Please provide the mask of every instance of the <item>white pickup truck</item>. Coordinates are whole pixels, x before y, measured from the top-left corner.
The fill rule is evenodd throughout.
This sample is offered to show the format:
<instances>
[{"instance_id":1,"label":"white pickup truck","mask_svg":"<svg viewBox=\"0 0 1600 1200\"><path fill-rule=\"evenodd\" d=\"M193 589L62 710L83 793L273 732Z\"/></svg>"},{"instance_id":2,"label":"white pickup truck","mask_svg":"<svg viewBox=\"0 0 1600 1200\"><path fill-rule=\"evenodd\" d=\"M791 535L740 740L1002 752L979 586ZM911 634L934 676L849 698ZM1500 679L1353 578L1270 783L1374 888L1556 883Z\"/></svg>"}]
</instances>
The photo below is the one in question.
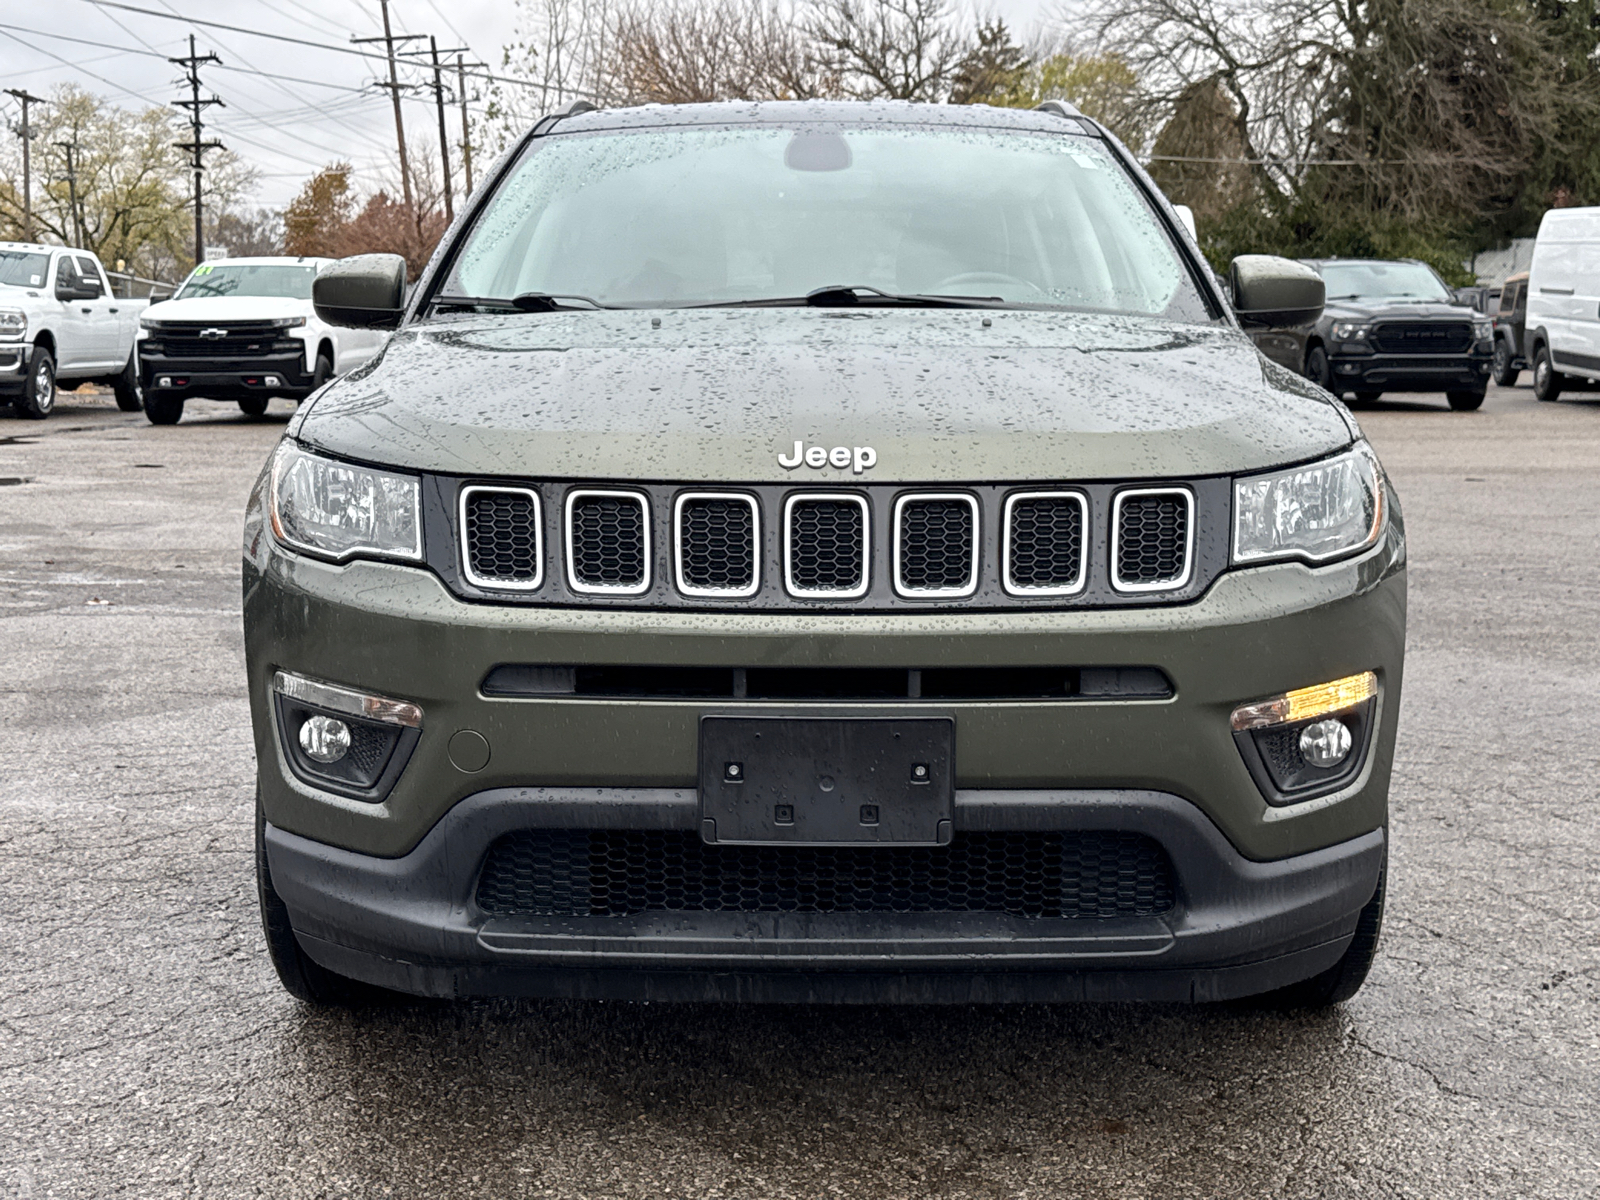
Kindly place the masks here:
<instances>
[{"instance_id":1,"label":"white pickup truck","mask_svg":"<svg viewBox=\"0 0 1600 1200\"><path fill-rule=\"evenodd\" d=\"M384 331L333 327L316 316L311 299L311 284L316 275L335 260L309 257L243 257L205 262L196 267L170 300L153 305L141 317L137 348L145 412L154 424L172 424L180 420L188 396L235 401L247 415L261 416L273 396L302 399L331 379L365 364L383 347L388 335Z\"/></svg>"},{"instance_id":2,"label":"white pickup truck","mask_svg":"<svg viewBox=\"0 0 1600 1200\"><path fill-rule=\"evenodd\" d=\"M55 407L58 384L73 386L86 380L110 384L122 411L139 411L142 401L133 351L139 316L149 301L120 298L113 294L99 259L89 251L37 244L0 242L0 405L11 403L20 416L37 419L47 417Z\"/></svg>"}]
</instances>

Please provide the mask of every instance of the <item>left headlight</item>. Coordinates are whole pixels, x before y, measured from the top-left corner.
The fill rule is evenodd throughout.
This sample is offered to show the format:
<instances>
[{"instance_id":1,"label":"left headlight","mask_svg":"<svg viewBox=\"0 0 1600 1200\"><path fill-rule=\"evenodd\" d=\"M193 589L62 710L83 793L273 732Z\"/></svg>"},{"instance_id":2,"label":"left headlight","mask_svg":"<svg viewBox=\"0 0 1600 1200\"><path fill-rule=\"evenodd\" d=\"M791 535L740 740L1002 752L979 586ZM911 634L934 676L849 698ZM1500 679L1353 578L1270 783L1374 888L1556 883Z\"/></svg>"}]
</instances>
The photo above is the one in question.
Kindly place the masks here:
<instances>
[{"instance_id":1,"label":"left headlight","mask_svg":"<svg viewBox=\"0 0 1600 1200\"><path fill-rule=\"evenodd\" d=\"M26 334L28 323L27 313L20 309L6 308L0 310L0 339L7 340L21 340Z\"/></svg>"},{"instance_id":2,"label":"left headlight","mask_svg":"<svg viewBox=\"0 0 1600 1200\"><path fill-rule=\"evenodd\" d=\"M1321 562L1370 547L1381 536L1386 518L1381 473L1371 448L1362 441L1349 451L1316 464L1235 480L1233 558L1236 563L1290 558Z\"/></svg>"},{"instance_id":3,"label":"left headlight","mask_svg":"<svg viewBox=\"0 0 1600 1200\"><path fill-rule=\"evenodd\" d=\"M297 550L339 562L359 556L421 561L419 480L414 476L379 471L310 454L285 440L274 456L270 502L271 527L278 540Z\"/></svg>"}]
</instances>

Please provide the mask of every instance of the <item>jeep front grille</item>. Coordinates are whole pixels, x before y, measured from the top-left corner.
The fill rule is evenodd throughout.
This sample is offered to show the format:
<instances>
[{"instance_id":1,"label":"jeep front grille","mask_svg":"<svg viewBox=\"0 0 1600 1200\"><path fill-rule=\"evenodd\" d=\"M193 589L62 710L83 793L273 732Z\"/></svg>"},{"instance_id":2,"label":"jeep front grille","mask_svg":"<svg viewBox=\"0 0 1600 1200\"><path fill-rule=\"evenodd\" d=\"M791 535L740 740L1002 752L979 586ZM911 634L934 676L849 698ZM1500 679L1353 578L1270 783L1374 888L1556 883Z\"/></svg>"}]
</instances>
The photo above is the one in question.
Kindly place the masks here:
<instances>
[{"instance_id":1,"label":"jeep front grille","mask_svg":"<svg viewBox=\"0 0 1600 1200\"><path fill-rule=\"evenodd\" d=\"M1187 489L1149 489L1119 492L1115 500L1113 546L1113 586L1125 592L1171 590L1180 588L1187 582L1191 572L1193 522L1192 518L1193 496Z\"/></svg>"},{"instance_id":2,"label":"jeep front grille","mask_svg":"<svg viewBox=\"0 0 1600 1200\"><path fill-rule=\"evenodd\" d=\"M566 534L569 581L574 591L592 593L639 594L650 588L650 540L648 500L640 493L623 491L577 490L569 494L566 509Z\"/></svg>"},{"instance_id":3,"label":"jeep front grille","mask_svg":"<svg viewBox=\"0 0 1600 1200\"><path fill-rule=\"evenodd\" d=\"M675 541L679 589L687 595L738 598L752 595L759 587L759 506L752 496L710 493L685 493L676 500Z\"/></svg>"},{"instance_id":4,"label":"jeep front grille","mask_svg":"<svg viewBox=\"0 0 1600 1200\"><path fill-rule=\"evenodd\" d=\"M1004 528L1005 561L1003 571L1005 589L1013 594L1068 595L1083 589L1087 573L1086 500L1080 493L1068 492L1017 493L1007 498Z\"/></svg>"},{"instance_id":5,"label":"jeep front grille","mask_svg":"<svg viewBox=\"0 0 1600 1200\"><path fill-rule=\"evenodd\" d=\"M537 493L529 489L511 488L467 487L461 492L461 523L466 578L476 586L520 590L538 589L543 578L543 545L541 507Z\"/></svg>"},{"instance_id":6,"label":"jeep front grille","mask_svg":"<svg viewBox=\"0 0 1600 1200\"><path fill-rule=\"evenodd\" d=\"M1098 919L1149 916L1171 911L1175 902L1173 871L1165 849L1145 835L1119 831L963 832L943 847L829 847L708 845L693 831L540 829L504 834L490 848L477 886L477 903L487 914L571 917L617 917L651 912L814 913L1006 913L1017 917Z\"/></svg>"},{"instance_id":7,"label":"jeep front grille","mask_svg":"<svg viewBox=\"0 0 1600 1200\"><path fill-rule=\"evenodd\" d=\"M791 594L804 597L849 599L865 594L868 582L869 522L866 500L858 495L803 495L790 497L787 503L784 553L787 587Z\"/></svg>"},{"instance_id":8,"label":"jeep front grille","mask_svg":"<svg viewBox=\"0 0 1600 1200\"><path fill-rule=\"evenodd\" d=\"M957 597L971 594L977 583L979 545L977 536L978 506L975 498L965 493L903 496L895 505L895 585L900 594L930 597Z\"/></svg>"}]
</instances>

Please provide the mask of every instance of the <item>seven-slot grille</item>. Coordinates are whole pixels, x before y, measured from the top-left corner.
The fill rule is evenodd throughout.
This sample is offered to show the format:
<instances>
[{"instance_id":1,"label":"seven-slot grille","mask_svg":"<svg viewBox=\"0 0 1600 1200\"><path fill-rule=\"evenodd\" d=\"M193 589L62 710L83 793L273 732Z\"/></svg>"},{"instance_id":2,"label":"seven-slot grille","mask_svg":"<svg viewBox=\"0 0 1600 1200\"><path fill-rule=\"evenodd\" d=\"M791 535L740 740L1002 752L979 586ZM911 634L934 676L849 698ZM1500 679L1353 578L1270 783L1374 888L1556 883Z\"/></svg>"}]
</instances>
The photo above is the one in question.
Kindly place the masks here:
<instances>
[{"instance_id":1,"label":"seven-slot grille","mask_svg":"<svg viewBox=\"0 0 1600 1200\"><path fill-rule=\"evenodd\" d=\"M1457 353L1468 350L1473 339L1473 328L1471 323L1460 321L1424 322L1403 322L1377 323L1373 333L1374 346L1382 353L1425 354Z\"/></svg>"},{"instance_id":2,"label":"seven-slot grille","mask_svg":"<svg viewBox=\"0 0 1600 1200\"><path fill-rule=\"evenodd\" d=\"M1080 493L1068 492L1018 493L1007 498L1004 528L1004 585L1011 594L1064 595L1082 590L1087 578L1086 500Z\"/></svg>"},{"instance_id":3,"label":"seven-slot grille","mask_svg":"<svg viewBox=\"0 0 1600 1200\"><path fill-rule=\"evenodd\" d=\"M868 507L863 497L847 494L830 494L791 496L786 503L784 556L787 587L792 595L842 599L858 597L868 591Z\"/></svg>"},{"instance_id":4,"label":"seven-slot grille","mask_svg":"<svg viewBox=\"0 0 1600 1200\"><path fill-rule=\"evenodd\" d=\"M1176 901L1173 871L1163 847L1143 834L1112 831L964 832L942 847L712 846L693 831L540 829L505 834L491 845L479 879L476 901L486 913L576 917L616 917L651 912L930 913L989 912L1028 918L1105 918L1150 916L1172 910Z\"/></svg>"},{"instance_id":5,"label":"seven-slot grille","mask_svg":"<svg viewBox=\"0 0 1600 1200\"><path fill-rule=\"evenodd\" d=\"M978 506L975 498L964 493L905 496L896 502L894 555L895 587L903 596L952 597L968 595L976 590L978 566Z\"/></svg>"},{"instance_id":6,"label":"seven-slot grille","mask_svg":"<svg viewBox=\"0 0 1600 1200\"><path fill-rule=\"evenodd\" d=\"M519 590L533 590L542 583L543 543L541 508L537 493L527 489L511 488L467 487L461 492L461 525L466 577L475 586Z\"/></svg>"},{"instance_id":7,"label":"seven-slot grille","mask_svg":"<svg viewBox=\"0 0 1600 1200\"><path fill-rule=\"evenodd\" d=\"M688 595L731 597L751 596L759 589L759 508L754 496L711 493L685 493L676 500L675 541L679 590Z\"/></svg>"},{"instance_id":8,"label":"seven-slot grille","mask_svg":"<svg viewBox=\"0 0 1600 1200\"><path fill-rule=\"evenodd\" d=\"M1124 490L1115 500L1113 540L1113 586L1122 591L1155 591L1179 588L1189 579L1192 554L1192 494L1185 489Z\"/></svg>"},{"instance_id":9,"label":"seven-slot grille","mask_svg":"<svg viewBox=\"0 0 1600 1200\"><path fill-rule=\"evenodd\" d=\"M574 591L594 593L641 594L650 586L650 541L648 500L640 493L594 489L572 491L567 498L566 531L569 582Z\"/></svg>"}]
</instances>

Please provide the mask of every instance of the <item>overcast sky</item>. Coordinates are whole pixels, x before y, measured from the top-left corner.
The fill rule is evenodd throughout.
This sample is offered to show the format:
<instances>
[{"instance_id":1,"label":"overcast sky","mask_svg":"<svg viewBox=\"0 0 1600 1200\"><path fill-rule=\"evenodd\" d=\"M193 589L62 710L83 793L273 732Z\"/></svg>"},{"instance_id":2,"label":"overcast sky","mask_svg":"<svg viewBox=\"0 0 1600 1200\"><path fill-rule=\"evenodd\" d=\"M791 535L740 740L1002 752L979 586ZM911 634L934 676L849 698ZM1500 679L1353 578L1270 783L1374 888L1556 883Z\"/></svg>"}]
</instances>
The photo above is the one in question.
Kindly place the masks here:
<instances>
[{"instance_id":1,"label":"overcast sky","mask_svg":"<svg viewBox=\"0 0 1600 1200\"><path fill-rule=\"evenodd\" d=\"M396 147L388 94L370 86L386 69L381 62L351 54L350 38L382 34L378 0L124 0L115 5L84 0L0 0L0 74L5 86L44 95L59 82L71 81L125 107L165 103L178 96L178 69L165 59L187 53L187 35L195 33L200 53L215 52L223 63L201 71L208 91L224 99L226 107L207 110L207 137L216 136L261 172L256 203L281 207L320 166L343 158L352 162L364 187L389 171ZM390 0L395 32L435 34L442 49L463 45L498 73L503 46L515 36L517 8L514 0ZM986 0L982 10L1003 16L1025 38L1049 0ZM409 141L438 134L431 94L418 92L403 103ZM459 112L448 114L451 144L459 139ZM11 97L0 97L9 122L19 115ZM178 18L196 18L253 32L220 29ZM319 45L296 44L259 35L280 35Z\"/></svg>"}]
</instances>

